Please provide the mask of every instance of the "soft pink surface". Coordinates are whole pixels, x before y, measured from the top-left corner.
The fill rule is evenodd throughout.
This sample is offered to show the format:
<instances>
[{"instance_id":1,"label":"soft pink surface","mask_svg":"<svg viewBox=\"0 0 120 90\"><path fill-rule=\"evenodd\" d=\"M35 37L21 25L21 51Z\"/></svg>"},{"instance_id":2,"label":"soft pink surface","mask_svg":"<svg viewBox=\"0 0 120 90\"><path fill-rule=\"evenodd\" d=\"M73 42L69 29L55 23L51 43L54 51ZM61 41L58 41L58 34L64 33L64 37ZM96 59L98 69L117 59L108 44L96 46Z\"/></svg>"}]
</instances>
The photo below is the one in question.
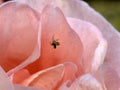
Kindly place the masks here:
<instances>
[{"instance_id":1,"label":"soft pink surface","mask_svg":"<svg viewBox=\"0 0 120 90\"><path fill-rule=\"evenodd\" d=\"M105 58L106 65L107 64L108 64L114 69L116 70L120 77L120 68L118 68L118 67L120 63L119 57L120 58L119 52L120 54L120 49L118 49L120 45L120 33L102 16L92 8L86 3L84 1L80 0L34 0L36 1L30 0L22 0L19 2L23 2L28 4L35 9L40 12L41 12L45 5L46 6L48 4L52 4L54 6L58 6L63 12L66 17L71 17L84 20L89 22L93 24L98 28L99 28L100 31L103 35L107 41L108 43L108 49L107 54ZM15 1L20 1L18 0L17 0Z\"/></svg>"},{"instance_id":2,"label":"soft pink surface","mask_svg":"<svg viewBox=\"0 0 120 90\"><path fill-rule=\"evenodd\" d=\"M0 22L0 64L5 70L10 77L11 81L28 86L36 87L42 90L41 88L47 89L51 89L68 90L74 90L79 88L81 90L85 90L89 88L91 90L97 90L95 89L104 90L106 88L109 90L119 90L120 86L120 67L119 69L120 61L119 59L120 57L119 53L120 51L119 47L120 43L120 34L101 16L92 9L85 3L83 1L73 0L38 0L34 1L30 0L23 0L19 1L15 0L18 2L9 2L0 6L0 20L4 22ZM31 88L17 85L13 86L13 85L8 78L3 70L1 68L0 72L0 76L4 79L3 86L0 86L3 90L9 88L9 90L31 90ZM61 44L55 48L51 44L52 40L56 40ZM65 18L64 15L69 16L75 18ZM107 45L108 41L108 51L106 56ZM62 10L62 11L58 8L59 6ZM50 3L52 5L46 5ZM5 82L6 84L8 87L5 86ZM80 18L81 20L77 20ZM104 40L103 35L105 38ZM48 76L51 75L51 77Z\"/></svg>"},{"instance_id":3,"label":"soft pink surface","mask_svg":"<svg viewBox=\"0 0 120 90\"><path fill-rule=\"evenodd\" d=\"M38 21L36 16L34 12L31 8L26 5L13 2L14 3L9 3L0 8L0 21L1 19L0 26L0 51L1 49L0 56L0 65L7 71L8 71L13 68L20 64L31 55L35 47L37 42L38 26Z\"/></svg>"},{"instance_id":4,"label":"soft pink surface","mask_svg":"<svg viewBox=\"0 0 120 90\"><path fill-rule=\"evenodd\" d=\"M42 29L41 36L41 54L40 59L35 62L27 67L31 72L32 74L33 72L31 71L37 71L41 69L42 69L55 65L66 62L72 62L76 64L81 70L80 61L82 55L83 49L83 47L81 41L77 34L71 29L64 16L60 10L59 8L55 8L52 6L46 6L41 15L41 25ZM53 40L59 40L57 41L61 44L55 48L51 45L52 41ZM40 65L39 66L38 68L31 68L36 65ZM74 49L74 53L73 51Z\"/></svg>"}]
</instances>

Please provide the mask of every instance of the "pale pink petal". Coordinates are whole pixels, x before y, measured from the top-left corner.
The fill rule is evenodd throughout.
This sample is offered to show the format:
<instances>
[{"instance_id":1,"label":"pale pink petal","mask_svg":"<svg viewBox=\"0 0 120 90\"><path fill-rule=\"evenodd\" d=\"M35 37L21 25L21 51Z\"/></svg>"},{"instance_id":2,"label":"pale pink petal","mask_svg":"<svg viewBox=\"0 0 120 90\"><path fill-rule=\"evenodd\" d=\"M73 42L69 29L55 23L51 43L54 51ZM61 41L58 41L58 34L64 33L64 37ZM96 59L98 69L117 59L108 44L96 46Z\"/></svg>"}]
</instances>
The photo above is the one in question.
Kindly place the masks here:
<instances>
[{"instance_id":1,"label":"pale pink petal","mask_svg":"<svg viewBox=\"0 0 120 90\"><path fill-rule=\"evenodd\" d=\"M88 22L77 19L72 18L68 18L68 21L70 25L75 31L79 36L80 37L84 47L83 58L82 62L81 63L83 67L86 72L90 72L97 71L97 70L103 63L106 52L107 47L107 43L102 36L97 27L96 27Z\"/></svg>"},{"instance_id":2,"label":"pale pink petal","mask_svg":"<svg viewBox=\"0 0 120 90\"><path fill-rule=\"evenodd\" d=\"M13 87L12 83L7 76L3 69L0 67L0 90L14 90L14 85Z\"/></svg>"},{"instance_id":3,"label":"pale pink petal","mask_svg":"<svg viewBox=\"0 0 120 90\"><path fill-rule=\"evenodd\" d=\"M39 37L40 40L40 36L38 36L38 31L39 27L38 24L39 26L38 19L39 21L38 15L35 11L28 6L24 4L20 4L13 1L5 3L0 6L0 21L1 19L0 26L0 65L7 71L8 71L13 68L24 62L24 64L20 65L19 68L19 69L22 68L28 64L36 60L39 56L40 50L39 52L40 43L38 41L38 37ZM9 72L8 73L9 75L13 73L13 72L18 70L18 68Z\"/></svg>"},{"instance_id":4,"label":"pale pink petal","mask_svg":"<svg viewBox=\"0 0 120 90\"><path fill-rule=\"evenodd\" d=\"M61 64L53 67L51 67L47 69L45 69L36 73L24 81L23 82L22 84L26 86L30 86L38 88L42 88L46 89L51 90L55 89L57 85L59 85L63 77L64 73L64 66L65 65Z\"/></svg>"},{"instance_id":5,"label":"pale pink petal","mask_svg":"<svg viewBox=\"0 0 120 90\"><path fill-rule=\"evenodd\" d=\"M42 12L43 8L47 5L54 2L52 1L54 0L14 0L18 2L27 4L31 7L40 12Z\"/></svg>"},{"instance_id":6,"label":"pale pink petal","mask_svg":"<svg viewBox=\"0 0 120 90\"><path fill-rule=\"evenodd\" d=\"M104 90L99 82L90 74L86 74L78 78L76 78L76 79L72 84L71 86L67 86L67 83L69 83L69 81L66 82L62 85L61 86L59 89L60 90Z\"/></svg>"},{"instance_id":7,"label":"pale pink petal","mask_svg":"<svg viewBox=\"0 0 120 90\"><path fill-rule=\"evenodd\" d=\"M70 84L71 86L71 83L75 80L76 76L75 77L77 70L77 69L76 65L70 62L65 62L67 63L57 65L49 68L47 69L45 69L34 74L27 79L22 82L22 84L26 86L30 86L38 88L42 88L50 90L54 90L52 89L56 90L59 86L60 85L68 80L70 80L69 86Z\"/></svg>"},{"instance_id":8,"label":"pale pink petal","mask_svg":"<svg viewBox=\"0 0 120 90\"><path fill-rule=\"evenodd\" d=\"M112 68L116 70L119 75L120 78L120 67L119 69L120 63L120 48L119 50L120 42L120 33L106 20L98 13L88 5L88 4L81 0L62 0L61 4L60 2L59 5L59 6L62 10L66 16L77 18L88 21L91 23L92 23L97 26L102 33L106 40L107 40L108 44L108 50L105 60L105 62L109 64Z\"/></svg>"},{"instance_id":9,"label":"pale pink petal","mask_svg":"<svg viewBox=\"0 0 120 90\"><path fill-rule=\"evenodd\" d=\"M107 86L107 88L112 88L110 89L115 90L117 86L117 90L119 86L120 89L120 85L119 83L115 84L117 83L113 83L116 82L120 81L120 67L119 69L120 63L120 54L119 56L120 50L119 48L120 44L120 33L108 22L99 14L93 10L90 6L85 3L86 2L75 0L67 0L64 2L66 5L67 6L63 8L64 14L67 16L69 16L85 20L90 22L97 26L102 33L103 35L106 39L108 43L108 49L107 54L105 58L105 65L110 67L109 70L107 67L107 69L110 72L112 73L113 72L114 74L111 74L110 77L111 77L111 81L112 81L112 79L114 79L113 81L115 81L110 83L112 83L113 84L109 84L109 83L105 81ZM66 9L67 7L67 11L65 11ZM105 66L104 68L105 70L106 68ZM104 72L106 72L105 75L108 71L107 71ZM107 77L109 75L106 75L106 76ZM118 77L115 77L116 76ZM109 79L108 80L109 82Z\"/></svg>"},{"instance_id":10,"label":"pale pink petal","mask_svg":"<svg viewBox=\"0 0 120 90\"><path fill-rule=\"evenodd\" d=\"M101 72L103 73L105 85L106 85L107 90L120 90L120 78L115 70L114 69L113 70L111 66L107 65L104 63L101 68L102 68L102 71Z\"/></svg>"},{"instance_id":11,"label":"pale pink petal","mask_svg":"<svg viewBox=\"0 0 120 90\"><path fill-rule=\"evenodd\" d=\"M20 85L15 84L15 86L14 84L15 90L46 90L44 89L38 89L30 87L27 87Z\"/></svg>"},{"instance_id":12,"label":"pale pink petal","mask_svg":"<svg viewBox=\"0 0 120 90\"><path fill-rule=\"evenodd\" d=\"M104 58L106 54L107 44L106 40L104 40L104 39L99 31L99 29L93 25L88 22L76 19L70 18L68 18L68 21L71 26L78 34L81 38L84 48L83 57L82 65L83 65L85 71L88 72L92 72L94 76L95 76L97 80L99 80L103 87L104 87L104 81L102 77L104 75L100 74L102 73L98 71L101 66L104 62Z\"/></svg>"},{"instance_id":13,"label":"pale pink petal","mask_svg":"<svg viewBox=\"0 0 120 90\"><path fill-rule=\"evenodd\" d=\"M64 67L65 72L64 70L64 76L62 81L63 83L68 80L72 81L71 82L71 83L75 80L77 71L78 69L76 65L70 62L65 62L64 65L65 69Z\"/></svg>"},{"instance_id":14,"label":"pale pink petal","mask_svg":"<svg viewBox=\"0 0 120 90\"><path fill-rule=\"evenodd\" d=\"M80 67L80 63L79 61L81 58L82 53L83 49L81 41L77 34L71 29L66 20L63 14L60 10L59 8L54 7L50 5L46 7L45 8L41 15L42 32L41 35L42 35L41 44L41 56L39 60L30 66L29 67L31 72L31 69L38 69L36 68L32 68L38 64L39 64L39 68L42 69L55 65L60 64L58 63L63 63L69 61L67 62L72 62L76 64ZM52 45L53 41L55 41L59 42L60 45L56 46L56 48ZM74 53L73 51L74 49ZM81 70L80 72L82 72Z\"/></svg>"}]
</instances>

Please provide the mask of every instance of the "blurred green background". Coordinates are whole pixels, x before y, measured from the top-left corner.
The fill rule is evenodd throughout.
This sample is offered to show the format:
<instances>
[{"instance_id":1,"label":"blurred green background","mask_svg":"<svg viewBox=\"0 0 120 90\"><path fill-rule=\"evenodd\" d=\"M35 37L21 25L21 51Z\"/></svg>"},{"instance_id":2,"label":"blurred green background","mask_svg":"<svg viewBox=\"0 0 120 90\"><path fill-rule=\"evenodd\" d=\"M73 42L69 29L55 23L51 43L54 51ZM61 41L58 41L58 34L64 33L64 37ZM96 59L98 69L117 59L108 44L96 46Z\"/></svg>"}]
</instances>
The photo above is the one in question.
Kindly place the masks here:
<instances>
[{"instance_id":1,"label":"blurred green background","mask_svg":"<svg viewBox=\"0 0 120 90\"><path fill-rule=\"evenodd\" d=\"M89 3L88 4L92 7L97 11L103 15L119 32L120 30L120 1L118 0L119 1L112 0L114 1L108 0L83 0Z\"/></svg>"}]
</instances>

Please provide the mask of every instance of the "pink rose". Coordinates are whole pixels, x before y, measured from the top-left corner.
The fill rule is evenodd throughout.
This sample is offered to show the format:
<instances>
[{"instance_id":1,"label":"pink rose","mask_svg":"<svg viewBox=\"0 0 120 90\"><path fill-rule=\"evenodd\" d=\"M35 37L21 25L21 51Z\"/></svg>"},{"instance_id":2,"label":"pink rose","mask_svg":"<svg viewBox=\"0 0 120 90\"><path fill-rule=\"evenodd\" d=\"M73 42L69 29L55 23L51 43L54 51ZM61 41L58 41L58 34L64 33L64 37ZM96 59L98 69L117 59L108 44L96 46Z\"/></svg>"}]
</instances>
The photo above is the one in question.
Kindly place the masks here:
<instances>
[{"instance_id":1,"label":"pink rose","mask_svg":"<svg viewBox=\"0 0 120 90\"><path fill-rule=\"evenodd\" d=\"M83 1L75 0L14 0L16 1L11 1L4 3L0 5L0 66L1 64L0 73L0 90L119 90L120 88L120 67L119 69L120 61L120 51L119 47L120 43L120 35L102 16L97 13Z\"/></svg>"}]
</instances>

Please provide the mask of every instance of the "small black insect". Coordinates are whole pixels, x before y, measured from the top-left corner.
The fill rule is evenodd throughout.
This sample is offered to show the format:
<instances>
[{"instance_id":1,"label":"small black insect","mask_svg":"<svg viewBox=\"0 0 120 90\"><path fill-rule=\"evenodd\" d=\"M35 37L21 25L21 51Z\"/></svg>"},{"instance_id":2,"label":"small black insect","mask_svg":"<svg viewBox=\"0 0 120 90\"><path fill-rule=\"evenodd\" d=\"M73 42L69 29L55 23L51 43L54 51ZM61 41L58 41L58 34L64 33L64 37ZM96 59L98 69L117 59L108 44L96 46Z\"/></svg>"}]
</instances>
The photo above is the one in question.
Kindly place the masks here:
<instances>
[{"instance_id":1,"label":"small black insect","mask_svg":"<svg viewBox=\"0 0 120 90\"><path fill-rule=\"evenodd\" d=\"M58 43L58 38L56 41L53 36L53 39L51 43L51 44L55 50L56 48L56 47L60 45L59 41Z\"/></svg>"}]
</instances>

